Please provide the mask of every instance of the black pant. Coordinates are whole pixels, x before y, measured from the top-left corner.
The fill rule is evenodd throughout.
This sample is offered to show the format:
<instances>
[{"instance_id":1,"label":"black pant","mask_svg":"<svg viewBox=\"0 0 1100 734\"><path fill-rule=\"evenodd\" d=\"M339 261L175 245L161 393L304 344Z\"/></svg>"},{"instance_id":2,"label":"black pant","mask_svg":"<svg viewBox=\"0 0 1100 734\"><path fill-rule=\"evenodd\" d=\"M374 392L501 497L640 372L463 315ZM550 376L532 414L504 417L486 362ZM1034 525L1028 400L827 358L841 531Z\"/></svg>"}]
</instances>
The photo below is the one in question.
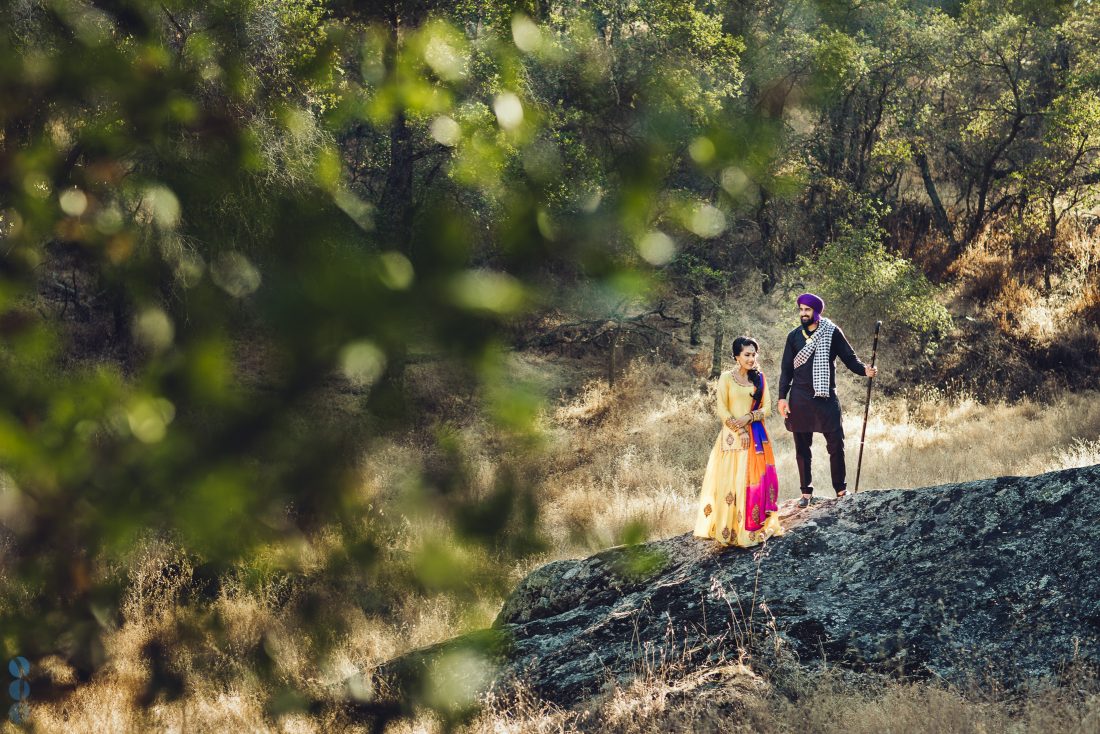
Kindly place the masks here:
<instances>
[{"instance_id":1,"label":"black pant","mask_svg":"<svg viewBox=\"0 0 1100 734\"><path fill-rule=\"evenodd\" d=\"M831 477L834 490L838 493L846 490L846 471L844 449L844 438L842 430L823 434L826 440L826 445L830 460ZM799 473L802 494L809 494L813 492L811 467L812 459L811 445L814 433L810 432L794 432L794 439L796 454L796 461Z\"/></svg>"}]
</instances>

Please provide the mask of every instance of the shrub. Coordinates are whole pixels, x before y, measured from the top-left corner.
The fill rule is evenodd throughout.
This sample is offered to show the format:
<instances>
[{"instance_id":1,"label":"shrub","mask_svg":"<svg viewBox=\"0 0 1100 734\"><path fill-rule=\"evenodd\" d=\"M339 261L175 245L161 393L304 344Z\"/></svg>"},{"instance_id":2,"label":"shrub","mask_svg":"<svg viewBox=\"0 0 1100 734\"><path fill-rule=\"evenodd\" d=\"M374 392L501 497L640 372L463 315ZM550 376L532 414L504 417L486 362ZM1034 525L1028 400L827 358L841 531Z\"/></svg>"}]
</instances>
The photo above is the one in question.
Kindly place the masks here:
<instances>
[{"instance_id":1,"label":"shrub","mask_svg":"<svg viewBox=\"0 0 1100 734\"><path fill-rule=\"evenodd\" d=\"M885 232L880 221L885 212L869 202L863 202L862 207L840 226L839 235L811 255L800 257L796 269L798 276L829 303L830 312L846 320L869 321L873 317L904 327L891 332L916 341L922 350L930 351L952 328L951 316L939 298L942 289L934 284L910 261L887 250L884 244Z\"/></svg>"}]
</instances>

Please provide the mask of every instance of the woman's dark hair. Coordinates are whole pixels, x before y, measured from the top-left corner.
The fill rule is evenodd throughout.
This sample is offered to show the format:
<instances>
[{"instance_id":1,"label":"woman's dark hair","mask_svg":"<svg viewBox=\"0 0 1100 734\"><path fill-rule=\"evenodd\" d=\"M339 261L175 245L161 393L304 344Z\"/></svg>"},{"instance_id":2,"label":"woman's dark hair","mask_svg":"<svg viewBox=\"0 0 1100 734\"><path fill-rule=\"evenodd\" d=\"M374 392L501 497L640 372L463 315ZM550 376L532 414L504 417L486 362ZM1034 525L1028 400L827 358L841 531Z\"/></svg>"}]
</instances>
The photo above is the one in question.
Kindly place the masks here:
<instances>
[{"instance_id":1,"label":"woman's dark hair","mask_svg":"<svg viewBox=\"0 0 1100 734\"><path fill-rule=\"evenodd\" d=\"M756 340L748 336L740 336L734 339L731 349L732 354L735 358L741 354L747 346L753 346L759 353L759 346ZM762 375L758 369L753 369L748 371L748 375L750 379L756 387L752 397L754 401L758 401L762 399L764 381Z\"/></svg>"}]
</instances>

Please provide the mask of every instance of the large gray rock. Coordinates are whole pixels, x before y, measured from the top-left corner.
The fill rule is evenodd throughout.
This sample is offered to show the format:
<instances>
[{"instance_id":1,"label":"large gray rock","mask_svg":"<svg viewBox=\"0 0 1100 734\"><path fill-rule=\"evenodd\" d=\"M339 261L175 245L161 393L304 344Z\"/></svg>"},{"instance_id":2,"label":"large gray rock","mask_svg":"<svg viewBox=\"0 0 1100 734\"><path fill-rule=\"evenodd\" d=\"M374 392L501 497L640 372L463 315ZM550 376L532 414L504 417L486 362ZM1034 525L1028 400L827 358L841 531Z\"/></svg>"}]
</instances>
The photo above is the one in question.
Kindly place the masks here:
<instances>
[{"instance_id":1,"label":"large gray rock","mask_svg":"<svg viewBox=\"0 0 1100 734\"><path fill-rule=\"evenodd\" d=\"M497 644L499 680L520 679L548 700L567 704L594 693L614 678L620 683L662 665L708 666L748 653L759 660L792 651L805 665L825 661L851 668L893 672L910 677L936 677L960 684L993 678L1010 686L1058 675L1069 662L1100 667L1100 466L1025 478L1011 477L918 489L868 492L798 511L789 502L782 507L789 532L760 548L719 550L713 543L684 535L637 547L613 549L583 560L554 562L535 571L509 596L494 626L507 644Z\"/></svg>"}]
</instances>

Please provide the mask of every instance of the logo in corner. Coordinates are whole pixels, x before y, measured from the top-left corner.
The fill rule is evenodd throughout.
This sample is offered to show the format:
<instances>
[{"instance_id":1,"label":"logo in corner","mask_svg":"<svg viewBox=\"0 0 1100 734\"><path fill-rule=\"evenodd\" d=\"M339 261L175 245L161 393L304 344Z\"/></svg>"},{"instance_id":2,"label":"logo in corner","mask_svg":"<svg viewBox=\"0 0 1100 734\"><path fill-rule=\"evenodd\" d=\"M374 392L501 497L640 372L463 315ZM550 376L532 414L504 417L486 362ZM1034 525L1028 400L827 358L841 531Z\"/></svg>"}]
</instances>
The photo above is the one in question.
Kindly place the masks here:
<instances>
[{"instance_id":1,"label":"logo in corner","mask_svg":"<svg viewBox=\"0 0 1100 734\"><path fill-rule=\"evenodd\" d=\"M17 656L9 661L8 670L14 679L8 689L9 695L15 703L10 707L8 717L11 722L20 725L28 721L30 712L28 701L30 693L30 688L27 680L30 670L30 663L25 657Z\"/></svg>"}]
</instances>

